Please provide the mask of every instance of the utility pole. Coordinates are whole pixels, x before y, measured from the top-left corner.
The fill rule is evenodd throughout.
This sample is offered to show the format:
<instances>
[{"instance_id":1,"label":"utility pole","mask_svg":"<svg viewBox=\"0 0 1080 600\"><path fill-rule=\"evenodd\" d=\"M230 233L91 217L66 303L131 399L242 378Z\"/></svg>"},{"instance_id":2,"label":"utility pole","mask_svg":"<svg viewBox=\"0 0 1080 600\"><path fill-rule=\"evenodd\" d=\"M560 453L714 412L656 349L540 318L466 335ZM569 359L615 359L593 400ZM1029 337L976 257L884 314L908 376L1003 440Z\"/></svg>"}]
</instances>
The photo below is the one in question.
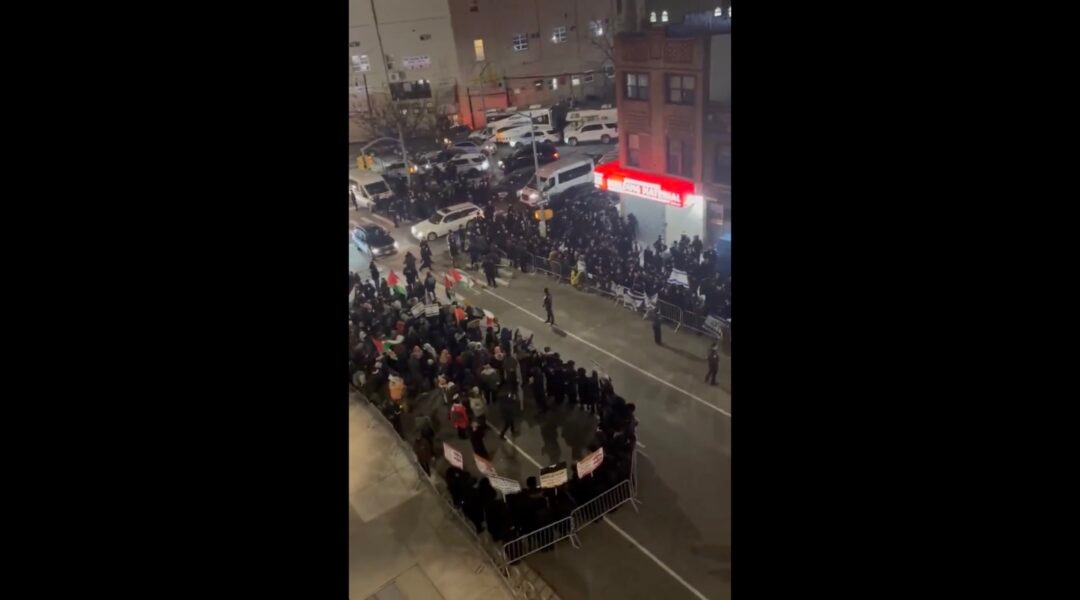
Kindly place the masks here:
<instances>
[{"instance_id":1,"label":"utility pole","mask_svg":"<svg viewBox=\"0 0 1080 600\"><path fill-rule=\"evenodd\" d=\"M530 114L530 127L532 147L534 158L534 178L540 195L539 212L539 234L542 239L546 237L546 209L547 204L544 190L539 189L541 186L538 173L539 167L535 135L535 119Z\"/></svg>"},{"instance_id":2,"label":"utility pole","mask_svg":"<svg viewBox=\"0 0 1080 600\"><path fill-rule=\"evenodd\" d=\"M378 24L377 14L375 7L375 0L370 0L371 9L373 14L374 28L376 33L379 49L380 59L386 80L387 89L390 94L390 101L398 131L400 145L402 156L405 165L406 181L407 185L411 190L411 173L409 157L405 145L404 132L401 120L402 118L398 111L398 105L390 85L389 71L386 62L386 56L384 51Z\"/></svg>"}]
</instances>

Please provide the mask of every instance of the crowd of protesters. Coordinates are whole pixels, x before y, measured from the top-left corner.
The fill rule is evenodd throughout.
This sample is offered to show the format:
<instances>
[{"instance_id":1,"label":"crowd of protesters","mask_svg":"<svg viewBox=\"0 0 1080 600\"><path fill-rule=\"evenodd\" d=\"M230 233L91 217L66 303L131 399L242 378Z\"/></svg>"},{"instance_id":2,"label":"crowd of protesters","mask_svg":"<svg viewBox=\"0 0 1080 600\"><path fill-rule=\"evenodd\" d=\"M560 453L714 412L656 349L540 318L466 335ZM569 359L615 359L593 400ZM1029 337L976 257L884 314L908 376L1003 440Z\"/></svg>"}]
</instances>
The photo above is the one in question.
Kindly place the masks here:
<instances>
[{"instance_id":1,"label":"crowd of protesters","mask_svg":"<svg viewBox=\"0 0 1080 600\"><path fill-rule=\"evenodd\" d=\"M730 318L730 276L721 282L717 272L717 254L712 248L706 248L697 234L691 239L685 235L669 246L659 238L652 244L643 247L636 239L637 223L633 214L621 217L604 192L585 192L554 203L553 218L546 223L546 236L541 238L533 210L518 202L512 202L506 213L496 213L489 203L485 209L486 219L473 221L447 236L452 256L466 256L474 268L481 258L494 251L507 258L511 266L525 271L536 265L567 279L576 286L587 286L614 293L617 285L665 302L687 311ZM686 273L686 285L670 281L675 269Z\"/></svg>"},{"instance_id":2,"label":"crowd of protesters","mask_svg":"<svg viewBox=\"0 0 1080 600\"><path fill-rule=\"evenodd\" d=\"M549 348L540 351L532 345L532 336L505 328L475 307L432 302L433 293L419 279L395 290L387 279L371 280L350 274L350 382L383 410L400 436L406 437L400 417L407 406L423 394L439 408L432 416L417 419L418 432L412 446L422 467L428 474L441 449L436 449L436 418L454 428L459 438L469 439L475 455L489 459L484 436L492 416L502 423L500 439L509 431L516 434L523 394L540 415L562 405L591 414L598 425L588 452L604 448L604 462L591 474L579 480L573 468L568 482L556 488L540 489L536 476L528 478L521 492L499 496L487 478L479 478L451 465L444 474L451 499L480 532L486 529L496 542L507 542L568 516L572 510L629 477L636 436L635 407L616 394L610 379L564 360ZM418 306L438 307L428 312L413 309Z\"/></svg>"}]
</instances>

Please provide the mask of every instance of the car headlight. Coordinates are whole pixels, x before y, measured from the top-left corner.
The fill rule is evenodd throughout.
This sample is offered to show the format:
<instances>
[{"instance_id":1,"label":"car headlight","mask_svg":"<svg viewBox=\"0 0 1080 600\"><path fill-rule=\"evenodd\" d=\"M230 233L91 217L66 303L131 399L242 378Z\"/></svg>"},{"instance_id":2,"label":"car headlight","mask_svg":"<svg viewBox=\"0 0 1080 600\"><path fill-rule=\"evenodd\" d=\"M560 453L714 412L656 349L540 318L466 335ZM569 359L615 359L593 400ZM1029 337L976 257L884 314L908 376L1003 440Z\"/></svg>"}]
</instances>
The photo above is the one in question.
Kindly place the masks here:
<instances>
[{"instance_id":1,"label":"car headlight","mask_svg":"<svg viewBox=\"0 0 1080 600\"><path fill-rule=\"evenodd\" d=\"M485 169L485 170L489 168L490 164L488 160L484 160L481 164L481 169Z\"/></svg>"},{"instance_id":2,"label":"car headlight","mask_svg":"<svg viewBox=\"0 0 1080 600\"><path fill-rule=\"evenodd\" d=\"M396 250L398 247L398 243L395 241L393 244L393 248Z\"/></svg>"}]
</instances>

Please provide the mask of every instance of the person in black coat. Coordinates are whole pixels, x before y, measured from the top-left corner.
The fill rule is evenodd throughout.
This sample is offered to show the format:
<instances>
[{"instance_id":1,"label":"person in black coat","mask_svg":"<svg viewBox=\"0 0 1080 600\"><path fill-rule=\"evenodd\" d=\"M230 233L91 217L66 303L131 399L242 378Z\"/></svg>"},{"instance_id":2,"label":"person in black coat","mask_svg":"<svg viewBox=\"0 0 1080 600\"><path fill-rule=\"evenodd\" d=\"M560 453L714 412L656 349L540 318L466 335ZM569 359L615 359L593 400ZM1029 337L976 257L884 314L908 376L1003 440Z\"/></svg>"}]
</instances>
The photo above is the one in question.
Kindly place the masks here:
<instances>
[{"instance_id":1,"label":"person in black coat","mask_svg":"<svg viewBox=\"0 0 1080 600\"><path fill-rule=\"evenodd\" d=\"M562 375L563 387L567 399L568 405L572 408L578 404L578 397L576 381L576 371L574 361L569 361L564 365Z\"/></svg>"},{"instance_id":2,"label":"person in black coat","mask_svg":"<svg viewBox=\"0 0 1080 600\"><path fill-rule=\"evenodd\" d=\"M533 397L540 413L546 412L548 408L544 378L543 374L538 366L534 365L531 369L530 376L532 379L532 387Z\"/></svg>"}]
</instances>

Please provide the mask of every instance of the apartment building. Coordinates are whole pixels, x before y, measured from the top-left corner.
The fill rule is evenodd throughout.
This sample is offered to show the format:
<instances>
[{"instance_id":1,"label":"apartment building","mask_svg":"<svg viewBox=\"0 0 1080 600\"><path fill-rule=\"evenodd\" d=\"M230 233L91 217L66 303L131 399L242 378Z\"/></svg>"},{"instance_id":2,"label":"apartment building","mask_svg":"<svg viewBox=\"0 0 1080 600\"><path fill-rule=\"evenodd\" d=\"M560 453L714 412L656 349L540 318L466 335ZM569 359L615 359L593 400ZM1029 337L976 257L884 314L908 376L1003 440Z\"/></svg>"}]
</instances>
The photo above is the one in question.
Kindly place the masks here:
<instances>
[{"instance_id":1,"label":"apartment building","mask_svg":"<svg viewBox=\"0 0 1080 600\"><path fill-rule=\"evenodd\" d=\"M457 115L457 89L459 69L448 0L349 0L349 111L353 117L391 99L411 104L429 103L438 106L440 111ZM363 139L366 135L355 118L350 119L350 140ZM385 67L380 62L380 38L386 61Z\"/></svg>"},{"instance_id":2,"label":"apartment building","mask_svg":"<svg viewBox=\"0 0 1080 600\"><path fill-rule=\"evenodd\" d=\"M614 93L612 59L614 35L627 0L448 0L455 37L456 59L460 67L459 100L464 120L477 126L483 123L483 112L490 108L523 107L535 104L550 105L573 98L579 103L611 101Z\"/></svg>"},{"instance_id":3,"label":"apartment building","mask_svg":"<svg viewBox=\"0 0 1080 600\"><path fill-rule=\"evenodd\" d=\"M685 14L681 23L658 23L639 32L627 32L616 35L614 53L617 104L620 130L619 160L597 166L597 186L620 193L623 213L634 213L640 224L640 238L650 242L660 236L671 242L683 235L698 235L726 258L730 251L731 201L730 163L731 153L731 20L711 10Z\"/></svg>"}]
</instances>

